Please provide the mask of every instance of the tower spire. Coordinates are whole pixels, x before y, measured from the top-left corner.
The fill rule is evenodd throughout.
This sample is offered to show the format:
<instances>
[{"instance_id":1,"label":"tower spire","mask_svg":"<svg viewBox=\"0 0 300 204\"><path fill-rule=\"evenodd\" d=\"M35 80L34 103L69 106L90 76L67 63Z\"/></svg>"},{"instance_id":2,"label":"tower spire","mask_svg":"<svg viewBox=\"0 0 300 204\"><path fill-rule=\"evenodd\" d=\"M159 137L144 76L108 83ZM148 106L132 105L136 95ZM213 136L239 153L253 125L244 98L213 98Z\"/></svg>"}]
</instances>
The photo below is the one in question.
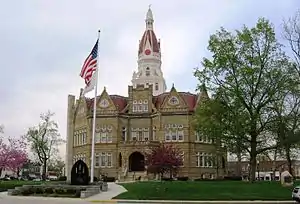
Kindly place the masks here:
<instances>
[{"instance_id":1,"label":"tower spire","mask_svg":"<svg viewBox=\"0 0 300 204\"><path fill-rule=\"evenodd\" d=\"M153 24L154 20L153 15L151 8L151 4L150 4L147 12L145 21L146 23L146 30L153 30Z\"/></svg>"}]
</instances>

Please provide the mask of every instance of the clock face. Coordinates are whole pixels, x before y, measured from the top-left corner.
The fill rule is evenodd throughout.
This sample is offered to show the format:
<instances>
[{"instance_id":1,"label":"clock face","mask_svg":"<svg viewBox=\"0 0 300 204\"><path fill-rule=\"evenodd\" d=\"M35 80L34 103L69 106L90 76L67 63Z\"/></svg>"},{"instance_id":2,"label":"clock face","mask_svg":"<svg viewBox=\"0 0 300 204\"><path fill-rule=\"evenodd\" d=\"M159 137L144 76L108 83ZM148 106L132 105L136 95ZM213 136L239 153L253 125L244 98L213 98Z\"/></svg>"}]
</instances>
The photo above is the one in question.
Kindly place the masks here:
<instances>
[{"instance_id":1,"label":"clock face","mask_svg":"<svg viewBox=\"0 0 300 204\"><path fill-rule=\"evenodd\" d=\"M105 108L109 106L109 103L107 99L102 99L100 102L100 107Z\"/></svg>"},{"instance_id":2,"label":"clock face","mask_svg":"<svg viewBox=\"0 0 300 204\"><path fill-rule=\"evenodd\" d=\"M147 49L146 48L145 53L146 55L150 55L151 54L151 50Z\"/></svg>"}]
</instances>

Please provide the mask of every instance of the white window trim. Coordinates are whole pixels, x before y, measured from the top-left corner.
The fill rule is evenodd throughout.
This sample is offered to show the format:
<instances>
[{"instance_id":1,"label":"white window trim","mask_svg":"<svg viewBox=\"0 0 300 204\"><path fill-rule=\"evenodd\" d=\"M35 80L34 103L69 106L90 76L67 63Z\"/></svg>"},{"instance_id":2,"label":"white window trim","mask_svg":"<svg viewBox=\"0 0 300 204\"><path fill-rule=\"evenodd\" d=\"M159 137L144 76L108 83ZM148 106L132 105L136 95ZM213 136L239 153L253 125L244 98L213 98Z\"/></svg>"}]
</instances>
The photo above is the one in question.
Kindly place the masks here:
<instances>
[{"instance_id":1,"label":"white window trim","mask_svg":"<svg viewBox=\"0 0 300 204\"><path fill-rule=\"evenodd\" d=\"M196 137L195 142L199 143L210 144L212 144L213 143L213 139L209 138L208 136L204 136L200 133L197 131L195 131L195 139Z\"/></svg>"},{"instance_id":2,"label":"white window trim","mask_svg":"<svg viewBox=\"0 0 300 204\"><path fill-rule=\"evenodd\" d=\"M197 151L196 157L197 161L196 162L196 167L205 168L214 168L214 163L213 158L214 160L214 155L212 153L198 152ZM210 158L211 165L206 165L207 163L206 158L210 157L208 158ZM202 165L200 165L201 162L200 161L202 158Z\"/></svg>"},{"instance_id":3,"label":"white window trim","mask_svg":"<svg viewBox=\"0 0 300 204\"><path fill-rule=\"evenodd\" d=\"M99 166L96 166L97 161L96 163L95 161L95 167L108 168L112 168L113 166L113 154L110 152L103 152L95 154L95 158L97 158L98 156L99 162L98 160ZM108 165L108 160L109 156L111 160L111 165ZM104 159L104 162L101 160Z\"/></svg>"}]
</instances>

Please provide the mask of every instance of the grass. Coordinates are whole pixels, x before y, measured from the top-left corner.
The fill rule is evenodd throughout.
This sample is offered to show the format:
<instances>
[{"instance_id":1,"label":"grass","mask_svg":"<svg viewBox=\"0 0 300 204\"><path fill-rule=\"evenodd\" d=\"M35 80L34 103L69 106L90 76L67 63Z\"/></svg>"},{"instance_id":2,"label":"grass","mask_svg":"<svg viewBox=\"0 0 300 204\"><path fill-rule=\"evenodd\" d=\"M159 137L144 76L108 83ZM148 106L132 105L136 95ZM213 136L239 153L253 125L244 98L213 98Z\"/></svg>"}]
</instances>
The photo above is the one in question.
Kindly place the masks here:
<instances>
[{"instance_id":1,"label":"grass","mask_svg":"<svg viewBox=\"0 0 300 204\"><path fill-rule=\"evenodd\" d=\"M252 184L247 182L239 181L185 181L172 181L174 182L167 181L165 182L143 182L122 184L128 191L117 196L113 199L124 199L147 200L290 200L291 198L292 188L282 187L279 182L269 182L265 181L257 182Z\"/></svg>"}]
</instances>

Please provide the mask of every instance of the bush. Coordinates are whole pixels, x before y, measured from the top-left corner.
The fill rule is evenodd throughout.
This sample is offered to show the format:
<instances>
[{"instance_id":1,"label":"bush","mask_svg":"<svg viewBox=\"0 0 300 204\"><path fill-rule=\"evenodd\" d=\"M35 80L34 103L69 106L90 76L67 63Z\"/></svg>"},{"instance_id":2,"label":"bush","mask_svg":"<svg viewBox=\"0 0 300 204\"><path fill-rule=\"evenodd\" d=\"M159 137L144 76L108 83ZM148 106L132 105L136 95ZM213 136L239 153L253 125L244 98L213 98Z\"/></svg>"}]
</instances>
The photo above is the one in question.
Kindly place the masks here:
<instances>
[{"instance_id":1,"label":"bush","mask_svg":"<svg viewBox=\"0 0 300 204\"><path fill-rule=\"evenodd\" d=\"M43 194L44 193L44 189L41 187L35 187L35 193L38 194Z\"/></svg>"},{"instance_id":2,"label":"bush","mask_svg":"<svg viewBox=\"0 0 300 204\"><path fill-rule=\"evenodd\" d=\"M224 180L228 180L227 181L229 180L234 181L241 181L242 179L242 177L240 176L226 176L225 175Z\"/></svg>"},{"instance_id":3,"label":"bush","mask_svg":"<svg viewBox=\"0 0 300 204\"><path fill-rule=\"evenodd\" d=\"M62 176L58 178L58 181L66 181L67 179L67 177L66 176Z\"/></svg>"},{"instance_id":4,"label":"bush","mask_svg":"<svg viewBox=\"0 0 300 204\"><path fill-rule=\"evenodd\" d=\"M44 193L47 194L53 194L54 193L54 189L51 187L47 187L44 189Z\"/></svg>"},{"instance_id":5,"label":"bush","mask_svg":"<svg viewBox=\"0 0 300 204\"><path fill-rule=\"evenodd\" d=\"M177 180L180 181L188 181L188 177L177 177Z\"/></svg>"},{"instance_id":6,"label":"bush","mask_svg":"<svg viewBox=\"0 0 300 204\"><path fill-rule=\"evenodd\" d=\"M104 177L103 180L105 182L115 182L116 180L116 178L114 177Z\"/></svg>"},{"instance_id":7,"label":"bush","mask_svg":"<svg viewBox=\"0 0 300 204\"><path fill-rule=\"evenodd\" d=\"M163 178L160 180L165 181L173 181L173 178Z\"/></svg>"}]
</instances>

